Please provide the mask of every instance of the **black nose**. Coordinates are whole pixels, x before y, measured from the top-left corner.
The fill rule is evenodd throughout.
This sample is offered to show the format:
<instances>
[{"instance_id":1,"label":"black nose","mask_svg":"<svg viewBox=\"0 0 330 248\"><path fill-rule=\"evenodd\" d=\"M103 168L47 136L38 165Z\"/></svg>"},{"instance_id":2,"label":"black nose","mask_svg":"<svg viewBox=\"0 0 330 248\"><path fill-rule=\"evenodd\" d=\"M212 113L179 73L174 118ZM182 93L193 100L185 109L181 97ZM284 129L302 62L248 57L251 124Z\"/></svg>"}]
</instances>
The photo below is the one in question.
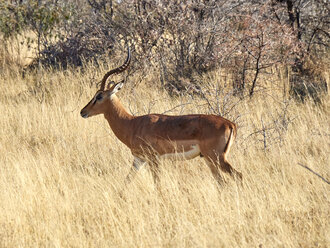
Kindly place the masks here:
<instances>
[{"instance_id":1,"label":"black nose","mask_svg":"<svg viewBox=\"0 0 330 248\"><path fill-rule=\"evenodd\" d=\"M81 117L86 118L88 117L88 114L86 113L82 110L80 113Z\"/></svg>"}]
</instances>

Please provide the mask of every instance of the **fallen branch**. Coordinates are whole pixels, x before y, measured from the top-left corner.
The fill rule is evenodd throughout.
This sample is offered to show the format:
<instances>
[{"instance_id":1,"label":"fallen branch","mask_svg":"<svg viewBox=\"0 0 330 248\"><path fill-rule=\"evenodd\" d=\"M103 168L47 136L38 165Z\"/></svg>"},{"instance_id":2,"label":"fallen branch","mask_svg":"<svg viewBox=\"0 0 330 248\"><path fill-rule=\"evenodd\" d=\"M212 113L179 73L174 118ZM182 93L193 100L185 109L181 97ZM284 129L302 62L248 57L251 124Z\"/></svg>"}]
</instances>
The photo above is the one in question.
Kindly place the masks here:
<instances>
[{"instance_id":1,"label":"fallen branch","mask_svg":"<svg viewBox=\"0 0 330 248\"><path fill-rule=\"evenodd\" d=\"M300 163L297 164L305 168L320 178L325 182L328 184L330 184L330 182L323 177L319 174L311 169L307 166Z\"/></svg>"}]
</instances>

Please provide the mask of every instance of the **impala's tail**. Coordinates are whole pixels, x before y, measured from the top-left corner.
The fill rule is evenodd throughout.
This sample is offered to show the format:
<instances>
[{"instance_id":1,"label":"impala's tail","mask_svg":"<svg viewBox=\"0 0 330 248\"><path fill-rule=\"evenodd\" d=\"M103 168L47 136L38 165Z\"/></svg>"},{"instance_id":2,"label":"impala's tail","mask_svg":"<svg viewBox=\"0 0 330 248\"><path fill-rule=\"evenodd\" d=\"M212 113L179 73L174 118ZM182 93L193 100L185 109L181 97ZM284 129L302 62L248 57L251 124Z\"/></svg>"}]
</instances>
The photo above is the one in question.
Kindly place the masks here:
<instances>
[{"instance_id":1,"label":"impala's tail","mask_svg":"<svg viewBox=\"0 0 330 248\"><path fill-rule=\"evenodd\" d=\"M236 136L236 127L234 126L230 126L230 134L226 145L224 149L224 155L225 155L229 152L230 148L231 147L234 140Z\"/></svg>"}]
</instances>

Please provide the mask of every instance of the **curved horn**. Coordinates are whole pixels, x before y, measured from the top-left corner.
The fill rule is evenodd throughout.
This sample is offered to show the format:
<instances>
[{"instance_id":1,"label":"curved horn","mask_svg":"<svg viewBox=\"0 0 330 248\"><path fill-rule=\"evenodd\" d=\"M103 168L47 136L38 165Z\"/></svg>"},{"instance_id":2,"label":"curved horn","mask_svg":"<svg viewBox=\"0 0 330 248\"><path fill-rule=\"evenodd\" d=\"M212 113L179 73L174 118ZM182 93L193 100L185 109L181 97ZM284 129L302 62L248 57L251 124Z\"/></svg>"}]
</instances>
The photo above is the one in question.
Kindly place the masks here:
<instances>
[{"instance_id":1,"label":"curved horn","mask_svg":"<svg viewBox=\"0 0 330 248\"><path fill-rule=\"evenodd\" d=\"M128 54L125 62L119 67L111 70L106 73L103 78L101 82L101 85L100 90L102 90L103 91L105 87L105 84L109 76L113 74L117 74L122 72L126 70L128 67L130 63L131 59L131 55L129 47L128 48Z\"/></svg>"}]
</instances>

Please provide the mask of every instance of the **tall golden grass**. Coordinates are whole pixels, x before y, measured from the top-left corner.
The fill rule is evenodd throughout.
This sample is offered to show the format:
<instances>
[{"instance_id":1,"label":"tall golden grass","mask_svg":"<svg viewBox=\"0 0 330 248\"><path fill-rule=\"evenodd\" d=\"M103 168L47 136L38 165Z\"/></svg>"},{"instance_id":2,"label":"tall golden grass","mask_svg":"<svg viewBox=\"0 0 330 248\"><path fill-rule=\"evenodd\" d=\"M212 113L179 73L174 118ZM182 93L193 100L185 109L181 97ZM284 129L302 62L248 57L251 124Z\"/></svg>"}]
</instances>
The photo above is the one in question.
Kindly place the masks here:
<instances>
[{"instance_id":1,"label":"tall golden grass","mask_svg":"<svg viewBox=\"0 0 330 248\"><path fill-rule=\"evenodd\" d=\"M84 71L74 70L52 72L45 70L21 76L13 67L1 72L0 85L0 247L328 247L330 243L329 214L329 185L297 163L307 166L329 180L329 138L330 132L329 97L325 96L321 105L316 106L312 103L300 104L293 101L283 101L281 90L265 90L251 99L230 98L233 103L237 103L227 116L239 123L238 136L229 156L229 160L235 168L243 173L244 180L242 185L225 175L225 181L221 186L216 183L202 158L189 161L161 161L160 185L156 188L147 166L142 170L131 184L119 195L133 158L128 149L114 136L103 117L99 116L84 120L79 115L80 109L90 100L97 88L91 85L100 79L105 69L97 69L90 65ZM180 97L172 98L156 86L157 74L145 78L142 82L132 78L118 95L133 114L160 113L173 109L167 114L202 113L211 113L206 100L199 97ZM212 91L218 82L224 83L220 74L215 73L204 79L206 88ZM221 107L224 95L212 98L211 104L218 101Z\"/></svg>"}]
</instances>

